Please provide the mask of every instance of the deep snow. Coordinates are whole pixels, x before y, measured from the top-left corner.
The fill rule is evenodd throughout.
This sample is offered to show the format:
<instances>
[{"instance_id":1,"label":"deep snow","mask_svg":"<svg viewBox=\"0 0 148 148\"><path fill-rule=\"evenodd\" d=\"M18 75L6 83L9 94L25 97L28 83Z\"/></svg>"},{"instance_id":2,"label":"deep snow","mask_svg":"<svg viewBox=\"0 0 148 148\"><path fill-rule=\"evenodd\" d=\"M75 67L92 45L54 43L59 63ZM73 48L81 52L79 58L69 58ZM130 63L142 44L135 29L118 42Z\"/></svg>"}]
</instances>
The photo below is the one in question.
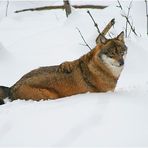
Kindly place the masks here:
<instances>
[{"instance_id":1,"label":"deep snow","mask_svg":"<svg viewBox=\"0 0 148 148\"><path fill-rule=\"evenodd\" d=\"M0 106L0 147L9 146L9 147L34 146L47 147L60 146L87 146L91 147L106 146L135 146L139 147L144 146L148 146L148 79L148 70L147 66L148 60L148 45L146 33L146 28L145 5L144 1L134 1L131 11L131 16L135 27L139 37L136 37L133 33L125 40L128 47L128 53L124 69L118 82L117 87L114 93L110 92L106 93L91 93L77 95L53 101L42 101L38 102L28 101L23 101L19 100ZM13 15L12 11L24 8L43 5L48 2L10 2L8 17L3 17L5 1L0 6L3 7L0 19L0 85L11 86L25 73L40 66L61 64L61 62L78 58L89 51L87 47L80 45L84 43L75 27L78 27L91 47L95 47L95 40L97 33L90 18L85 10L74 10L71 16L67 19L63 10L54 11L28 12ZM110 31L116 35L121 32L125 26L125 19L119 14L123 13L116 7L117 3L113 0L112 5L109 1L109 7L103 10L90 10L101 30L112 18L116 19L115 27ZM127 6L130 2L122 2L125 10L127 13ZM58 4L51 1L52 4Z\"/></svg>"}]
</instances>

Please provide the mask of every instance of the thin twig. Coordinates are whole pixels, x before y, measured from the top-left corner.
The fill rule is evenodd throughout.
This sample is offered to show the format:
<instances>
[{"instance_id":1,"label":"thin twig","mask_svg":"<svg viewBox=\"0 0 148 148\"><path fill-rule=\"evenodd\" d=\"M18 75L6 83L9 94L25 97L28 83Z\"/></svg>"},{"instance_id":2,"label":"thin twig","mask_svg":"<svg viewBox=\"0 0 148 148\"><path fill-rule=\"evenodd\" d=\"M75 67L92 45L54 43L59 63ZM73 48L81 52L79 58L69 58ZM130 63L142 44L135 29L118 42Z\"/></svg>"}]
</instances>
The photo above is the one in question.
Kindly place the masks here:
<instances>
[{"instance_id":1,"label":"thin twig","mask_svg":"<svg viewBox=\"0 0 148 148\"><path fill-rule=\"evenodd\" d=\"M78 31L86 46L91 50L92 48L88 45L83 36L80 30L78 30L80 29L76 27L76 28Z\"/></svg>"},{"instance_id":2,"label":"thin twig","mask_svg":"<svg viewBox=\"0 0 148 148\"><path fill-rule=\"evenodd\" d=\"M132 25L129 19L129 15L132 3L133 0L132 0L129 5L128 10L128 11L127 15L123 15L126 13L120 15L126 19L126 29L125 27L126 36L127 38L127 27L129 24L130 28L130 33L131 31L137 36L138 36L136 32L134 26L133 28L133 23ZM119 0L117 0L120 8L122 10L124 9L123 8ZM125 11L123 11L123 12L124 12Z\"/></svg>"},{"instance_id":3,"label":"thin twig","mask_svg":"<svg viewBox=\"0 0 148 148\"><path fill-rule=\"evenodd\" d=\"M148 34L148 9L147 0L145 0L146 10L147 23L147 36Z\"/></svg>"},{"instance_id":4,"label":"thin twig","mask_svg":"<svg viewBox=\"0 0 148 148\"><path fill-rule=\"evenodd\" d=\"M112 37L111 33L108 32L109 37L112 38Z\"/></svg>"},{"instance_id":5,"label":"thin twig","mask_svg":"<svg viewBox=\"0 0 148 148\"><path fill-rule=\"evenodd\" d=\"M128 35L129 38L132 30L131 28L130 28ZM133 23L132 21L132 25L133 27Z\"/></svg>"},{"instance_id":6,"label":"thin twig","mask_svg":"<svg viewBox=\"0 0 148 148\"><path fill-rule=\"evenodd\" d=\"M79 43L79 45L84 46L86 46L86 44Z\"/></svg>"},{"instance_id":7,"label":"thin twig","mask_svg":"<svg viewBox=\"0 0 148 148\"><path fill-rule=\"evenodd\" d=\"M6 14L5 14L7 17L8 13L9 1L10 0L7 0L6 10Z\"/></svg>"},{"instance_id":8,"label":"thin twig","mask_svg":"<svg viewBox=\"0 0 148 148\"><path fill-rule=\"evenodd\" d=\"M127 14L127 18L129 18L130 11L132 4L133 0L132 0L129 5ZM125 34L125 35L127 38L127 34L128 22L126 21Z\"/></svg>"},{"instance_id":9,"label":"thin twig","mask_svg":"<svg viewBox=\"0 0 148 148\"><path fill-rule=\"evenodd\" d=\"M130 27L133 33L137 36L138 36L135 30L135 29L129 20L127 16L123 15L122 15L126 20Z\"/></svg>"},{"instance_id":10,"label":"thin twig","mask_svg":"<svg viewBox=\"0 0 148 148\"><path fill-rule=\"evenodd\" d=\"M95 21L93 17L90 12L91 11L87 11L87 12L91 18L93 22L95 27L96 27L99 34L101 33L97 23Z\"/></svg>"},{"instance_id":11,"label":"thin twig","mask_svg":"<svg viewBox=\"0 0 148 148\"><path fill-rule=\"evenodd\" d=\"M119 5L120 6L116 6L119 7L122 11L123 9L119 0L117 0L117 1Z\"/></svg>"},{"instance_id":12,"label":"thin twig","mask_svg":"<svg viewBox=\"0 0 148 148\"><path fill-rule=\"evenodd\" d=\"M111 39L112 38L116 35L112 32L110 32Z\"/></svg>"}]
</instances>

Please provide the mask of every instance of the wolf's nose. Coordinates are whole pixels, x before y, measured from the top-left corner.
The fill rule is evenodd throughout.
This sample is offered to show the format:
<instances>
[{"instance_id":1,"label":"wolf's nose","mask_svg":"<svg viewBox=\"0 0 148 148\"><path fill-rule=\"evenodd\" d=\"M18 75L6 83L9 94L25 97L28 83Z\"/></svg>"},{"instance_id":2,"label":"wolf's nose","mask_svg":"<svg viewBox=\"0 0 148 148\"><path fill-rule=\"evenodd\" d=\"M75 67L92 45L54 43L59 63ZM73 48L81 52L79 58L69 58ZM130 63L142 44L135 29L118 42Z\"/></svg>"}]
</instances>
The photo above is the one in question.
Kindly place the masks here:
<instances>
[{"instance_id":1,"label":"wolf's nose","mask_svg":"<svg viewBox=\"0 0 148 148\"><path fill-rule=\"evenodd\" d=\"M122 58L119 62L120 66L124 65L124 60Z\"/></svg>"}]
</instances>

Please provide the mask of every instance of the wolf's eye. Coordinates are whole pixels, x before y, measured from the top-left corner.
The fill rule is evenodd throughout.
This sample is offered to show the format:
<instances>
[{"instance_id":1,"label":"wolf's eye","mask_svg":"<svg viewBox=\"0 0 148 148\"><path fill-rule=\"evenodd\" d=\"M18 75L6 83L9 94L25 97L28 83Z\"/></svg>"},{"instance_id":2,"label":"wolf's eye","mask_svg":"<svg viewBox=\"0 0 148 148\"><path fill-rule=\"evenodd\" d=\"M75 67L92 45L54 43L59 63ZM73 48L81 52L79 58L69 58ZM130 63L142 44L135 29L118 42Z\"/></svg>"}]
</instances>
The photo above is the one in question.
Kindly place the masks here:
<instances>
[{"instance_id":1,"label":"wolf's eye","mask_svg":"<svg viewBox=\"0 0 148 148\"><path fill-rule=\"evenodd\" d=\"M119 53L123 56L128 52L126 51L122 51Z\"/></svg>"},{"instance_id":2,"label":"wolf's eye","mask_svg":"<svg viewBox=\"0 0 148 148\"><path fill-rule=\"evenodd\" d=\"M127 54L127 50L126 51L125 49L124 54Z\"/></svg>"},{"instance_id":3,"label":"wolf's eye","mask_svg":"<svg viewBox=\"0 0 148 148\"><path fill-rule=\"evenodd\" d=\"M114 56L114 53L111 52L108 56L111 58L115 57Z\"/></svg>"},{"instance_id":4,"label":"wolf's eye","mask_svg":"<svg viewBox=\"0 0 148 148\"><path fill-rule=\"evenodd\" d=\"M124 55L124 51L122 51L119 53L123 56Z\"/></svg>"}]
</instances>

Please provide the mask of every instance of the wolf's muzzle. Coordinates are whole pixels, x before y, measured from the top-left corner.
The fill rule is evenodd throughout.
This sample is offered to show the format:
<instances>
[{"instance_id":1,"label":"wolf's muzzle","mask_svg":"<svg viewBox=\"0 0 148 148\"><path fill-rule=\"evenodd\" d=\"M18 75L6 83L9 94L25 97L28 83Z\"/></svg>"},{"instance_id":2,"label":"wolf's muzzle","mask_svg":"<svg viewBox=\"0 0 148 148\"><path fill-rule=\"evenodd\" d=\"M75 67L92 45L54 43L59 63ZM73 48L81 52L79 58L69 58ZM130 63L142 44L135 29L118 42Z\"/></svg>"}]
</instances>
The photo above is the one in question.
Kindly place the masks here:
<instances>
[{"instance_id":1,"label":"wolf's muzzle","mask_svg":"<svg viewBox=\"0 0 148 148\"><path fill-rule=\"evenodd\" d=\"M122 59L119 60L119 65L122 66L124 65L124 60Z\"/></svg>"}]
</instances>

